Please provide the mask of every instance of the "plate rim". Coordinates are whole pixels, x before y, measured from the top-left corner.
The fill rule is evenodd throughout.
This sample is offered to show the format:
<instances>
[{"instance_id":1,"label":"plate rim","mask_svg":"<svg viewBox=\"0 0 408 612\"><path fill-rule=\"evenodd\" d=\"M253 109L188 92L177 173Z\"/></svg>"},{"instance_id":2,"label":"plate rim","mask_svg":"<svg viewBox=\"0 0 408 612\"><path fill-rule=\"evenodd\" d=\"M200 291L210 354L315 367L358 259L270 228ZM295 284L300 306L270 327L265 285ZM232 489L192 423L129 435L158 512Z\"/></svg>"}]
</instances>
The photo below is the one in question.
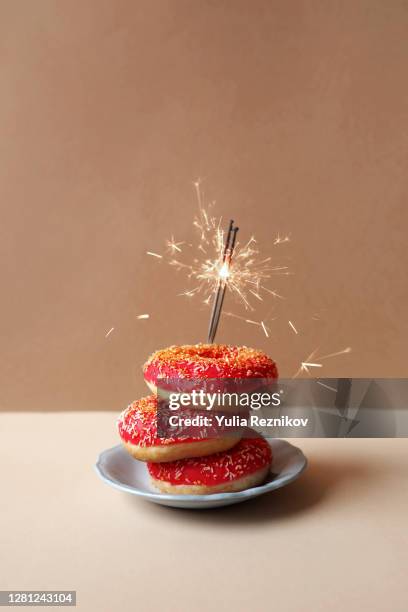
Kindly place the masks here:
<instances>
[{"instance_id":1,"label":"plate rim","mask_svg":"<svg viewBox=\"0 0 408 612\"><path fill-rule=\"evenodd\" d=\"M103 465L104 459L113 452L118 450L122 450L126 453L121 444L116 445L100 452L94 467L97 474L105 483L119 490L147 499L153 499L159 501L175 502L179 501L192 502L214 502L228 499L233 500L242 498L253 497L255 493L259 495L287 485L297 479L306 469L308 465L308 459L300 448L283 439L274 438L266 440L271 447L271 440L278 441L294 449L301 460L302 464L296 472L282 482L279 482L279 477L275 480L270 481L264 484L240 491L198 495L190 494L185 495L181 494L170 494L152 491L148 492L137 489L121 482L108 475Z\"/></svg>"}]
</instances>

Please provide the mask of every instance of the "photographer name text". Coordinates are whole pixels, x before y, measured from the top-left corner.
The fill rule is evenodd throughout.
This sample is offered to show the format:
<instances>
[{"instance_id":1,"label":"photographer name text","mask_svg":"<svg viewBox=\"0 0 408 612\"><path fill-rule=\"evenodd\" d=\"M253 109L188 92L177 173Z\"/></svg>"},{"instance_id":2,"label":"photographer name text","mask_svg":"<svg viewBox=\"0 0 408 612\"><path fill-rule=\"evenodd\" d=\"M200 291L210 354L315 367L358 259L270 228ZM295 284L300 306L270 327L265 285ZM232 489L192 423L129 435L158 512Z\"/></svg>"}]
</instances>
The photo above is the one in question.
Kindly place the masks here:
<instances>
[{"instance_id":1,"label":"photographer name text","mask_svg":"<svg viewBox=\"0 0 408 612\"><path fill-rule=\"evenodd\" d=\"M188 417L178 414L174 414L169 417L168 423L172 427L212 427L215 425L222 428L229 427L235 428L240 427L307 427L309 418L294 418L287 415L283 415L279 417L273 417L267 418L254 414L244 417L235 415L231 416L219 415L214 414L208 415L197 415L193 417Z\"/></svg>"}]
</instances>

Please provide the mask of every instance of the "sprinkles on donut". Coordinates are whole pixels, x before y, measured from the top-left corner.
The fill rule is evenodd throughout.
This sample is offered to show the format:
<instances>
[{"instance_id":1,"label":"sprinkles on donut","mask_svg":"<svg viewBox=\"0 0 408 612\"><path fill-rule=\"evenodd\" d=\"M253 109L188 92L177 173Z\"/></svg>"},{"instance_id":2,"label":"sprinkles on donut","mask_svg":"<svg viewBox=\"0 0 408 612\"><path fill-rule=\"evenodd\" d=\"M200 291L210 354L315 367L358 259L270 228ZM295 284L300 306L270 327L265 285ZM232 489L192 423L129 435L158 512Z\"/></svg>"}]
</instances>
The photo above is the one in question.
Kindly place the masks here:
<instances>
[{"instance_id":1,"label":"sprinkles on donut","mask_svg":"<svg viewBox=\"0 0 408 612\"><path fill-rule=\"evenodd\" d=\"M272 459L271 447L263 437L256 435L254 437L242 438L232 449L205 457L182 460L165 463L148 463L148 468L153 485L163 492L174 494L210 494L243 490L261 484L269 472Z\"/></svg>"},{"instance_id":2,"label":"sprinkles on donut","mask_svg":"<svg viewBox=\"0 0 408 612\"><path fill-rule=\"evenodd\" d=\"M232 448L241 439L237 432L232 435L225 435L206 437L204 429L201 436L182 435L178 437L163 438L158 436L157 425L157 398L154 394L135 401L124 410L119 417L117 423L118 431L122 442L126 450L135 458L143 461L162 462L207 455Z\"/></svg>"},{"instance_id":3,"label":"sprinkles on donut","mask_svg":"<svg viewBox=\"0 0 408 612\"><path fill-rule=\"evenodd\" d=\"M167 379L275 379L279 376L276 363L262 351L244 346L233 346L221 344L197 344L195 345L172 346L157 351L151 355L143 367L145 380L152 391L156 392L161 380Z\"/></svg>"}]
</instances>

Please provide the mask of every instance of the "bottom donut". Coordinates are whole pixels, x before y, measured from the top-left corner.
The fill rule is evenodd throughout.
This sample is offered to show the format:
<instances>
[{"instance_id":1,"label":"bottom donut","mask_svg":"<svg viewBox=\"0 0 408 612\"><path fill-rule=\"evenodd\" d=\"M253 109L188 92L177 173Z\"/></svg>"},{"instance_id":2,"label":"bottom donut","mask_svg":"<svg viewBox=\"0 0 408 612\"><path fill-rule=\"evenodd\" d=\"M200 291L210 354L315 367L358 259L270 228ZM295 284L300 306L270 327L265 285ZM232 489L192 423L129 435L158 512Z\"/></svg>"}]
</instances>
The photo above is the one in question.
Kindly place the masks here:
<instances>
[{"instance_id":1,"label":"bottom donut","mask_svg":"<svg viewBox=\"0 0 408 612\"><path fill-rule=\"evenodd\" d=\"M270 446L264 438L259 436L241 439L232 449L204 457L181 460L163 463L148 463L148 469L153 485L164 493L183 495L200 495L239 491L253 487L262 483L268 475L272 460L272 454Z\"/></svg>"}]
</instances>

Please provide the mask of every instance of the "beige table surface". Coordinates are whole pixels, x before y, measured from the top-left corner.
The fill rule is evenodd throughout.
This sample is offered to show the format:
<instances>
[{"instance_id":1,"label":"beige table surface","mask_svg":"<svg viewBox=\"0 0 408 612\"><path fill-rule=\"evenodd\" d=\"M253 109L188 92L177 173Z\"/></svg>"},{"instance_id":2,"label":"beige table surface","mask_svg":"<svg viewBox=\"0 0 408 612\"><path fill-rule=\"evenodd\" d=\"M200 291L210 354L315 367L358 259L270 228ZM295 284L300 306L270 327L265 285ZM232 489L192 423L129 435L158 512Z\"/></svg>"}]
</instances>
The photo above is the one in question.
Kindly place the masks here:
<instances>
[{"instance_id":1,"label":"beige table surface","mask_svg":"<svg viewBox=\"0 0 408 612\"><path fill-rule=\"evenodd\" d=\"M92 467L99 451L116 443L113 413L65 413L53 414L0 413L0 473L2 488L0 539L0 589L75 589L80 611L139 611L252 610L299 611L408 611L408 546L407 527L408 495L408 439L382 440L297 440L309 458L309 468L300 480L283 489L241 505L211 511L188 511L158 507L108 487L97 476Z\"/></svg>"}]
</instances>

